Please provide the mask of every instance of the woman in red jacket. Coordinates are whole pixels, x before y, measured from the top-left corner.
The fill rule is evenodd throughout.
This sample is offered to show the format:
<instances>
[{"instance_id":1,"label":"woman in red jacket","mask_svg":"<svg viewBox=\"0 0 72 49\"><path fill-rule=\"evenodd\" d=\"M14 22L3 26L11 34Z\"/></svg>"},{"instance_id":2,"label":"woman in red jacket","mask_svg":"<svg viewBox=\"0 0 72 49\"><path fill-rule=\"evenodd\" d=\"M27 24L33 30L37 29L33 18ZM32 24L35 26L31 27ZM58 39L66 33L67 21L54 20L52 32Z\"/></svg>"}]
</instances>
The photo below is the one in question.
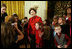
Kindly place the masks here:
<instances>
[{"instance_id":1,"label":"woman in red jacket","mask_svg":"<svg viewBox=\"0 0 72 49\"><path fill-rule=\"evenodd\" d=\"M35 24L38 22L42 24L43 24L42 21L41 17L37 16L36 13L37 13L36 9L32 8L29 10L29 14L33 16L29 19L28 28L28 37L30 41L31 47L31 48L35 48L36 46L36 41L35 43L36 39L36 33L37 33L35 28Z\"/></svg>"}]
</instances>

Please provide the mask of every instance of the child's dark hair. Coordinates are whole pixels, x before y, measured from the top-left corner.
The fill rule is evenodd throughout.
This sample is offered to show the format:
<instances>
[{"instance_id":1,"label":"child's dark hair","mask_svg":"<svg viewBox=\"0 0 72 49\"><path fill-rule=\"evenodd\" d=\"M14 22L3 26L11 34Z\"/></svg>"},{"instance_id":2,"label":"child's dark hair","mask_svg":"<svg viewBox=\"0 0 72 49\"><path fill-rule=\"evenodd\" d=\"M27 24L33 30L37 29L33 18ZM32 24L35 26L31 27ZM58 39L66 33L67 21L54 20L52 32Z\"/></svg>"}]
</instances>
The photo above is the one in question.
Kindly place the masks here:
<instances>
[{"instance_id":1,"label":"child's dark hair","mask_svg":"<svg viewBox=\"0 0 72 49\"><path fill-rule=\"evenodd\" d=\"M37 13L36 9L32 8L30 8L29 13L29 15L32 9L33 11L34 9L35 13Z\"/></svg>"}]
</instances>

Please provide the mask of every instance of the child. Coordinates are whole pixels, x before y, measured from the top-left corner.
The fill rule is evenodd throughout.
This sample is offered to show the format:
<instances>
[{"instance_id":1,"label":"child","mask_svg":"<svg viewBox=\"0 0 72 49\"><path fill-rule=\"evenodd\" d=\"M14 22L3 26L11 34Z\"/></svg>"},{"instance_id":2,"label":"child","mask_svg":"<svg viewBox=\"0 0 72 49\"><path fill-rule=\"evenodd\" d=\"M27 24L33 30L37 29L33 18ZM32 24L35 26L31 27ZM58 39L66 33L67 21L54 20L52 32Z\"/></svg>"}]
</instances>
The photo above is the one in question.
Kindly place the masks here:
<instances>
[{"instance_id":1,"label":"child","mask_svg":"<svg viewBox=\"0 0 72 49\"><path fill-rule=\"evenodd\" d=\"M57 18L53 18L53 20L52 25L58 24L57 23Z\"/></svg>"},{"instance_id":2,"label":"child","mask_svg":"<svg viewBox=\"0 0 72 49\"><path fill-rule=\"evenodd\" d=\"M53 17L52 28L54 30L54 25L58 23L58 20L56 16L54 19ZM56 32L55 31L53 33L55 37Z\"/></svg>"},{"instance_id":3,"label":"child","mask_svg":"<svg viewBox=\"0 0 72 49\"><path fill-rule=\"evenodd\" d=\"M16 44L15 36L16 38L16 34L13 27L10 23L1 23L1 47L4 48L16 48L15 45L16 47L15 42Z\"/></svg>"},{"instance_id":4,"label":"child","mask_svg":"<svg viewBox=\"0 0 72 49\"><path fill-rule=\"evenodd\" d=\"M61 25L65 24L65 18L60 16L58 19L58 23Z\"/></svg>"},{"instance_id":5,"label":"child","mask_svg":"<svg viewBox=\"0 0 72 49\"><path fill-rule=\"evenodd\" d=\"M40 48L42 44L41 42L42 38L41 38L43 34L41 31L41 30L40 26L41 28L40 23L36 23L35 25L36 31L36 48Z\"/></svg>"},{"instance_id":6,"label":"child","mask_svg":"<svg viewBox=\"0 0 72 49\"><path fill-rule=\"evenodd\" d=\"M49 22L46 20L44 22L44 27L43 25L44 29L44 33L42 37L43 41L43 47L45 48L49 48L51 43L50 42L50 28L51 30Z\"/></svg>"},{"instance_id":7,"label":"child","mask_svg":"<svg viewBox=\"0 0 72 49\"><path fill-rule=\"evenodd\" d=\"M28 25L28 18L26 17L24 17L24 22L23 26L24 34L25 35L24 38L25 47L27 48L28 40L28 31L27 33Z\"/></svg>"},{"instance_id":8,"label":"child","mask_svg":"<svg viewBox=\"0 0 72 49\"><path fill-rule=\"evenodd\" d=\"M57 48L68 48L69 44L70 46L71 40L67 35L68 34L62 34L61 30L62 30L60 26L61 25L55 25L54 29L56 33L55 38L54 36L54 41Z\"/></svg>"},{"instance_id":9,"label":"child","mask_svg":"<svg viewBox=\"0 0 72 49\"><path fill-rule=\"evenodd\" d=\"M10 20L9 21L12 25L14 28L16 35L16 37L15 37L17 41L16 40L17 46L18 48L20 44L21 44L24 37L24 34L22 32L22 28L21 28L19 20L17 14L13 14Z\"/></svg>"},{"instance_id":10,"label":"child","mask_svg":"<svg viewBox=\"0 0 72 49\"><path fill-rule=\"evenodd\" d=\"M66 24L65 19L64 17L59 17L58 19L58 23L61 27L62 29L62 33L67 34L69 36L70 36L69 32L70 34L70 30L69 25Z\"/></svg>"}]
</instances>

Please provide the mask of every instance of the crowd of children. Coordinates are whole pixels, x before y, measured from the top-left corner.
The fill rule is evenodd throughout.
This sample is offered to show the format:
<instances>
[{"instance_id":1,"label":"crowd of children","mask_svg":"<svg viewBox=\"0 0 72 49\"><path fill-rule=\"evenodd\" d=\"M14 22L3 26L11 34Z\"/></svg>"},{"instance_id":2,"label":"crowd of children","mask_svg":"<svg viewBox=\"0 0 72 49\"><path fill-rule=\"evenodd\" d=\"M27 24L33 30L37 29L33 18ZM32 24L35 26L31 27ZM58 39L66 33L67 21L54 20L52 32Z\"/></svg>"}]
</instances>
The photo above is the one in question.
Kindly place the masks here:
<instances>
[{"instance_id":1,"label":"crowd of children","mask_svg":"<svg viewBox=\"0 0 72 49\"><path fill-rule=\"evenodd\" d=\"M25 48L27 48L27 45L30 44L30 47L33 48L53 48L51 47L56 48L71 48L71 44L70 46L71 42L71 8L69 8L71 7L67 8L67 16L63 17L65 16L58 17L60 16L55 16L54 15L53 20L50 24L50 22L47 21L49 20L42 21L41 17L40 17L36 15L37 11L37 9L33 8L32 7L29 11L29 13L32 17L28 20L27 16L26 18L25 16L24 19L20 20L19 19L17 14L13 14L9 20L7 21L9 22L5 22L5 17L8 15L4 13L6 13L6 6L4 3L1 7L1 47L4 48L19 48L19 47L21 44L25 44Z\"/></svg>"}]
</instances>

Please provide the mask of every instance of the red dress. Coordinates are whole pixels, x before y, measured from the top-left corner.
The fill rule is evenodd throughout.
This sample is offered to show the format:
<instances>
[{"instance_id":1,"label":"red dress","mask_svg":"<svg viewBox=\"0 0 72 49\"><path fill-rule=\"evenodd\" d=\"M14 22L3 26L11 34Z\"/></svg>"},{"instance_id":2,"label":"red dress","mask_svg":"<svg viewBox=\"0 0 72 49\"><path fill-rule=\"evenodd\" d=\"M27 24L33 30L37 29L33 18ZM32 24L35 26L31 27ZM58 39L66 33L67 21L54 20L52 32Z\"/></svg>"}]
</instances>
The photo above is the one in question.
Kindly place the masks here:
<instances>
[{"instance_id":1,"label":"red dress","mask_svg":"<svg viewBox=\"0 0 72 49\"><path fill-rule=\"evenodd\" d=\"M40 42L42 39L43 38L39 37L39 33L40 35L42 33L40 29L36 30L36 44L40 44Z\"/></svg>"},{"instance_id":2,"label":"red dress","mask_svg":"<svg viewBox=\"0 0 72 49\"><path fill-rule=\"evenodd\" d=\"M31 34L36 35L36 39L37 39L36 43L39 43L39 41L38 38L39 40L38 36L39 38L38 33L35 28L35 24L38 22L42 24L43 25L41 17L35 16L33 18L32 16L29 20L28 27L28 37L30 33Z\"/></svg>"}]
</instances>

